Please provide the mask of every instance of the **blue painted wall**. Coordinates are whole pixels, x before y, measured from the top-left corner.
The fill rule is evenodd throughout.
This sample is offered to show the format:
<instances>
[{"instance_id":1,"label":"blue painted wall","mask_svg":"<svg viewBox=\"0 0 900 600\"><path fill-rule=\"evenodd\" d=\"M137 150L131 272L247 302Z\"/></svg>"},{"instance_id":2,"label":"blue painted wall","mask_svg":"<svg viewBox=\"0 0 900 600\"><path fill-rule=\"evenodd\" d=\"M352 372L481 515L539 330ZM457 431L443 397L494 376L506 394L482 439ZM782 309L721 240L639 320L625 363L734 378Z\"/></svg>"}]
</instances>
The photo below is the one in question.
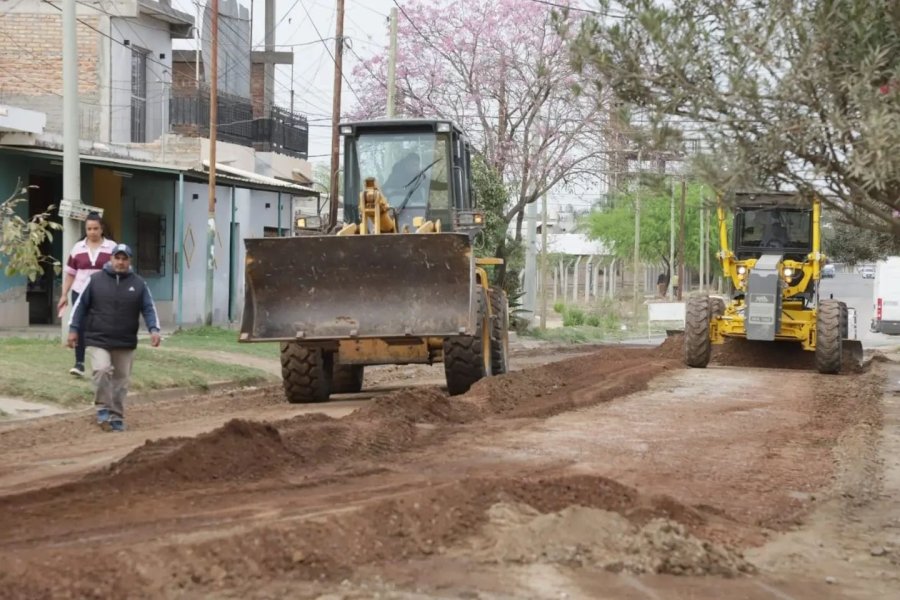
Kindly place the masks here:
<instances>
[{"instance_id":1,"label":"blue painted wall","mask_svg":"<svg viewBox=\"0 0 900 600\"><path fill-rule=\"evenodd\" d=\"M116 240L135 247L137 243L136 225L138 212L164 216L166 222L164 264L164 275L148 275L141 272L140 264L136 264L136 271L146 280L155 299L161 301L172 301L173 295L175 236L175 199L177 179L170 175L164 176L157 176L150 174L135 173L132 178L123 180L122 231L115 233L120 237Z\"/></svg>"}]
</instances>

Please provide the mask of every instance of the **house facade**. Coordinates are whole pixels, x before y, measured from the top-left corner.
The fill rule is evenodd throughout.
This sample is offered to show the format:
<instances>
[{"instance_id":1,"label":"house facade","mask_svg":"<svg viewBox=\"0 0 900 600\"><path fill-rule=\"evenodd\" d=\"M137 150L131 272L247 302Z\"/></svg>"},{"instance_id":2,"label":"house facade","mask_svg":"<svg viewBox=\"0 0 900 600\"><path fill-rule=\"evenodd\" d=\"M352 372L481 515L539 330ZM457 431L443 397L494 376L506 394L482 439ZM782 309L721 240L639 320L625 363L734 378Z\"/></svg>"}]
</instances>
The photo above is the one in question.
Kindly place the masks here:
<instances>
[{"instance_id":1,"label":"house facade","mask_svg":"<svg viewBox=\"0 0 900 600\"><path fill-rule=\"evenodd\" d=\"M208 212L209 82L172 78L179 61L173 59L173 40L191 39L203 46L192 17L156 0L88 1L77 3L78 26L81 201L100 208L113 238L136 247L135 268L149 283L165 326L200 324L205 316L206 249ZM37 214L60 202L62 194L62 40L60 3L21 0L0 18L0 202L27 185L27 214ZM308 187L312 171L306 159L308 131L304 117L292 113L273 127L271 110L261 112L244 137L226 135L217 145L216 227L213 321L220 324L239 319L243 298L243 238L290 234L294 206L318 195ZM58 322L55 307L61 287L61 278L50 269L34 282L0 275L0 328ZM246 98L231 94L220 101L219 129L227 131L238 126L222 104L235 99L250 103L249 77L252 61L248 33L245 47L237 35L230 46L232 74L243 68L247 74ZM194 92L195 110L172 119L187 88ZM66 251L57 235L44 251L62 262ZM219 10L241 15L241 7L232 0ZM207 96L205 114L201 107L204 90ZM290 147L278 141L290 137Z\"/></svg>"}]
</instances>

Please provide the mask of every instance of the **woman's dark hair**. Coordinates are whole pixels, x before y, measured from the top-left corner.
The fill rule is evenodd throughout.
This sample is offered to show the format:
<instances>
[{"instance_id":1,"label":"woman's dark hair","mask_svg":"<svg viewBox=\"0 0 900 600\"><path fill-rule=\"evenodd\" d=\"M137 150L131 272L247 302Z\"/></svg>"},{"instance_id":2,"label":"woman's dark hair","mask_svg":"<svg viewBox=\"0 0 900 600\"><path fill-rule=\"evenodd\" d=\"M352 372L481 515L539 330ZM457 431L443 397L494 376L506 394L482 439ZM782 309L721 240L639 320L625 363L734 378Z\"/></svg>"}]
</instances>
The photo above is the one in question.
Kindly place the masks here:
<instances>
[{"instance_id":1,"label":"woman's dark hair","mask_svg":"<svg viewBox=\"0 0 900 600\"><path fill-rule=\"evenodd\" d=\"M100 225L101 229L102 235L106 236L107 230L106 226L102 218L99 213L95 212L91 212L84 218L85 226L88 221L95 221ZM86 232L84 237L86 238Z\"/></svg>"}]
</instances>

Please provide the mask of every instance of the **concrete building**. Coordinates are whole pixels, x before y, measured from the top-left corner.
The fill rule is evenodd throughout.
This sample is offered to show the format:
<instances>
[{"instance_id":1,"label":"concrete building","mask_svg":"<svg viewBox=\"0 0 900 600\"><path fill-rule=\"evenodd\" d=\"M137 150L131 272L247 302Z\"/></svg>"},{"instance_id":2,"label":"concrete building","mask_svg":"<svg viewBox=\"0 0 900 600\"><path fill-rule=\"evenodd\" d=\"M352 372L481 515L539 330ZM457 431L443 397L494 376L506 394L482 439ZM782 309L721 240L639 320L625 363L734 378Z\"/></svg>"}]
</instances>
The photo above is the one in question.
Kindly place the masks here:
<instances>
[{"instance_id":1,"label":"concrete building","mask_svg":"<svg viewBox=\"0 0 900 600\"><path fill-rule=\"evenodd\" d=\"M165 326L200 324L204 318L208 189L209 82L184 77L177 59L173 62L172 40L195 37L194 18L171 8L165 0L86 0L77 4L78 24L81 181L82 202L102 209L113 238L136 247L135 268L149 283ZM251 106L247 124L228 110L229 103L250 103L250 78L253 56L247 39L235 34L226 45L230 94L224 94L219 104L217 163L214 323L239 320L243 298L243 238L290 234L295 204L319 195L309 188L311 168L307 160L308 129L305 119L266 102L256 118ZM62 193L62 43L60 3L22 0L6 10L0 22L0 202L27 185L27 215L38 214L59 203ZM36 282L0 275L0 328L54 322L61 279L49 269ZM66 252L58 235L44 252L62 261ZM222 3L229 15L246 13L234 0ZM193 110L178 100L188 88L193 94Z\"/></svg>"}]
</instances>

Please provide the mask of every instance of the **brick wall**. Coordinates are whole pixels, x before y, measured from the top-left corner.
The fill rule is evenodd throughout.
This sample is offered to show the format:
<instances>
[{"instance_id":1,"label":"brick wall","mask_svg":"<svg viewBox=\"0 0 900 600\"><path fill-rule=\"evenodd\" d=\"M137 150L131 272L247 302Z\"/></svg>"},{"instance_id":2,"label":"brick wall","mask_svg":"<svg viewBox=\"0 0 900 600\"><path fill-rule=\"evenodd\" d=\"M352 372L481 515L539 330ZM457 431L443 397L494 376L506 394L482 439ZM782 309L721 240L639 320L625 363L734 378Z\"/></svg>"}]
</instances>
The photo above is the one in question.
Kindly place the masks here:
<instances>
[{"instance_id":1,"label":"brick wall","mask_svg":"<svg viewBox=\"0 0 900 600\"><path fill-rule=\"evenodd\" d=\"M11 13L0 17L0 101L47 113L47 132L62 132L62 15ZM77 26L79 95L82 120L81 127L82 137L96 137L95 129L99 130L100 79L99 68L102 35L79 22ZM99 18L83 16L81 20L95 28L99 27Z\"/></svg>"}]
</instances>

